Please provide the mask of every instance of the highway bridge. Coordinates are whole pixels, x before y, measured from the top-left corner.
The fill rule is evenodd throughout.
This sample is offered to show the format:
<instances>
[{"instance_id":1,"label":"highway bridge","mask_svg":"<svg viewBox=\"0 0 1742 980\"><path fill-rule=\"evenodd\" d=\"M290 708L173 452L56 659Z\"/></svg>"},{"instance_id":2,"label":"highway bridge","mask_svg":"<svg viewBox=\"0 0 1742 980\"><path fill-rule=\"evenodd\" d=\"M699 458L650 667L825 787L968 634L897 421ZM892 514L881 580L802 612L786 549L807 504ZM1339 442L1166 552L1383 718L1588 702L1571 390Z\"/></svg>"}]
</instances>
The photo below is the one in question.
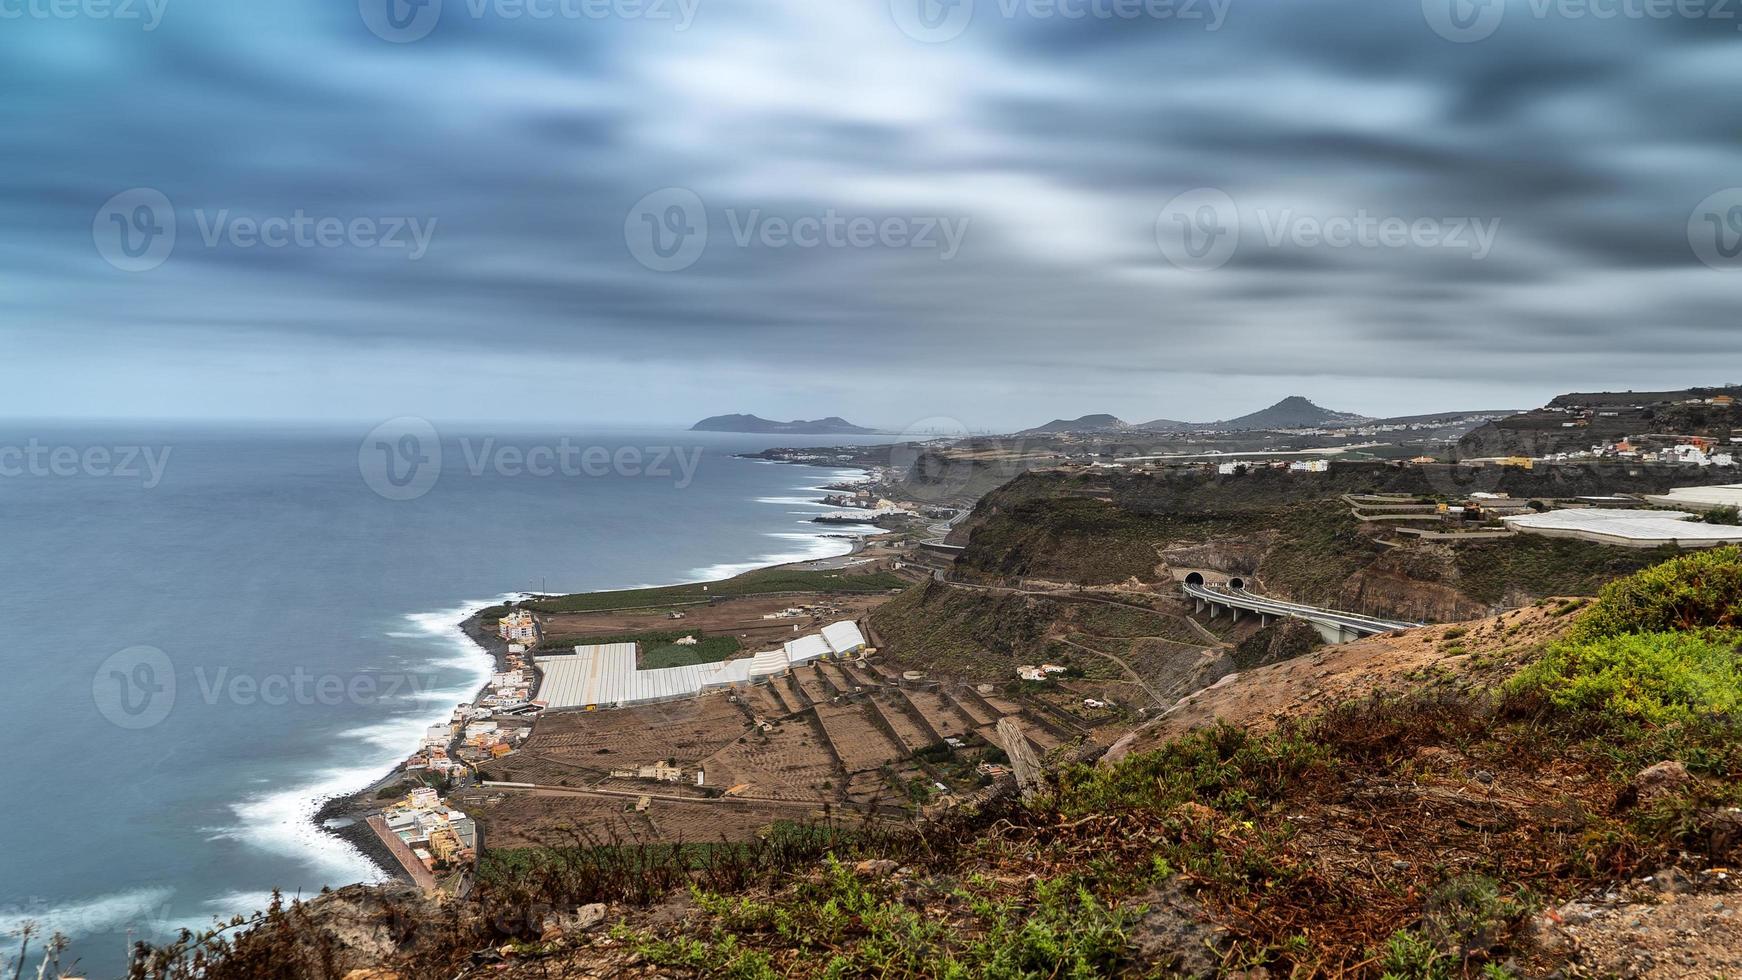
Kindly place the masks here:
<instances>
[{"instance_id":1,"label":"highway bridge","mask_svg":"<svg viewBox=\"0 0 1742 980\"><path fill-rule=\"evenodd\" d=\"M1296 618L1310 622L1328 643L1340 643L1388 632L1418 628L1420 623L1385 620L1263 597L1246 590L1244 580L1232 577L1225 587L1209 586L1201 573L1191 572L1181 585L1185 593L1194 600L1197 611L1209 608L1212 618L1223 608L1230 609L1236 622L1243 612L1258 614L1262 625L1268 625L1272 617Z\"/></svg>"}]
</instances>

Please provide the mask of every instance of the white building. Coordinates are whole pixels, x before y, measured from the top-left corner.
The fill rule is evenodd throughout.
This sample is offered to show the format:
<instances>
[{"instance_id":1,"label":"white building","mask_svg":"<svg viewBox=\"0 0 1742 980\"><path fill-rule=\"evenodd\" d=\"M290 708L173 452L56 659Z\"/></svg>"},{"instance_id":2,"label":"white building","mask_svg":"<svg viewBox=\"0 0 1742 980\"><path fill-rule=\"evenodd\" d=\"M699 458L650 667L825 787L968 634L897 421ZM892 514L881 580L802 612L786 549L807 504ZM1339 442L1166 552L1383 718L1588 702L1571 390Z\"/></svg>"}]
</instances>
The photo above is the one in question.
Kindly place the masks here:
<instances>
[{"instance_id":1,"label":"white building","mask_svg":"<svg viewBox=\"0 0 1742 980\"><path fill-rule=\"evenodd\" d=\"M529 610L516 610L501 618L499 622L499 634L503 640L519 644L536 644L539 637L538 624Z\"/></svg>"}]
</instances>

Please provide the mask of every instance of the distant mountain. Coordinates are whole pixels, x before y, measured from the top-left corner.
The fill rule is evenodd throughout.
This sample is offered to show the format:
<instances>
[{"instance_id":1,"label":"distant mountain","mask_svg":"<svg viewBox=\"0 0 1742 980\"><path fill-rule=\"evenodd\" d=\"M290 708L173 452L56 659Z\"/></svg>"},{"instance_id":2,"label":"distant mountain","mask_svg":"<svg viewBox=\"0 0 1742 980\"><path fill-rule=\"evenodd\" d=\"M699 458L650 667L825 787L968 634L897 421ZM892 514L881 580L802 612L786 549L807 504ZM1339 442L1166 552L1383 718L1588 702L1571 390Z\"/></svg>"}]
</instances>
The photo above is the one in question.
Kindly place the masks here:
<instances>
[{"instance_id":1,"label":"distant mountain","mask_svg":"<svg viewBox=\"0 0 1742 980\"><path fill-rule=\"evenodd\" d=\"M1225 430L1295 429L1356 424L1369 421L1368 417L1324 409L1302 396L1290 396L1270 407L1235 419L1210 424L1204 428Z\"/></svg>"},{"instance_id":2,"label":"distant mountain","mask_svg":"<svg viewBox=\"0 0 1742 980\"><path fill-rule=\"evenodd\" d=\"M690 431L698 431L765 434L829 435L846 434L874 434L877 430L854 425L839 417L831 417L815 420L798 420L787 422L766 420L754 415L742 414L732 414L707 418L695 424Z\"/></svg>"},{"instance_id":3,"label":"distant mountain","mask_svg":"<svg viewBox=\"0 0 1742 980\"><path fill-rule=\"evenodd\" d=\"M1466 429L1479 423L1482 417L1499 418L1511 413L1495 411L1475 412L1450 412L1378 420L1357 414L1333 411L1317 405L1303 396L1290 396L1265 409L1232 419L1214 422L1189 422L1170 419L1160 419L1133 425L1107 414L1088 415L1074 420L1061 419L1018 433L1028 435L1132 431L1163 432L1243 431L1324 428L1382 423L1402 425L1424 425L1440 420L1450 423L1468 419L1463 425Z\"/></svg>"},{"instance_id":4,"label":"distant mountain","mask_svg":"<svg viewBox=\"0 0 1742 980\"><path fill-rule=\"evenodd\" d=\"M1302 396L1291 396L1268 408L1234 419L1215 422L1199 423L1162 419L1141 424L1135 428L1152 431L1192 431L1211 430L1226 431L1307 428L1362 423L1370 420L1363 416L1323 409Z\"/></svg>"},{"instance_id":5,"label":"distant mountain","mask_svg":"<svg viewBox=\"0 0 1742 980\"><path fill-rule=\"evenodd\" d=\"M1091 414L1072 420L1056 419L1045 425L1025 430L1017 434L1028 435L1051 434L1073 432L1095 432L1118 431L1132 428L1129 424L1110 414Z\"/></svg>"}]
</instances>

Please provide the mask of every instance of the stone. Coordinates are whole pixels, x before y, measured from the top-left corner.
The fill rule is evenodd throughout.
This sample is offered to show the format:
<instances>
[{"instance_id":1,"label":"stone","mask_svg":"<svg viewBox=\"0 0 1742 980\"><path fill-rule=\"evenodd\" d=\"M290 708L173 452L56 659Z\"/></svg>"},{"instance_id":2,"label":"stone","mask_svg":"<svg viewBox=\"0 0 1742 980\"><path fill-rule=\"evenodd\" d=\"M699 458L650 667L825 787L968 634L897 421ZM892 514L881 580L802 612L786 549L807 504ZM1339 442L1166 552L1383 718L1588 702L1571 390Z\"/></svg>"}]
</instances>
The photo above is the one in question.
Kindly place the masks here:
<instances>
[{"instance_id":1,"label":"stone","mask_svg":"<svg viewBox=\"0 0 1742 980\"><path fill-rule=\"evenodd\" d=\"M1672 867L1664 868L1652 876L1652 884L1654 888L1667 895L1674 895L1685 894L1692 891L1695 886L1692 878L1678 868Z\"/></svg>"},{"instance_id":2,"label":"stone","mask_svg":"<svg viewBox=\"0 0 1742 980\"><path fill-rule=\"evenodd\" d=\"M596 928L604 923L607 917L607 907L599 902L579 907L568 920L563 923L564 928L576 931L586 931Z\"/></svg>"},{"instance_id":3,"label":"stone","mask_svg":"<svg viewBox=\"0 0 1742 980\"><path fill-rule=\"evenodd\" d=\"M1227 943L1226 931L1204 921L1204 909L1177 878L1153 889L1136 903L1146 908L1145 915L1133 925L1130 935L1142 962L1161 967L1170 973L1188 977L1212 977L1221 966L1221 950Z\"/></svg>"},{"instance_id":4,"label":"stone","mask_svg":"<svg viewBox=\"0 0 1742 980\"><path fill-rule=\"evenodd\" d=\"M1658 801L1678 794L1692 782L1692 777L1681 762L1672 760L1657 763L1639 772L1630 783L1630 788L1635 799L1640 805L1649 805Z\"/></svg>"},{"instance_id":5,"label":"stone","mask_svg":"<svg viewBox=\"0 0 1742 980\"><path fill-rule=\"evenodd\" d=\"M856 874L863 877L878 878L893 874L899 866L896 861L885 859L871 859L858 862L854 869Z\"/></svg>"},{"instance_id":6,"label":"stone","mask_svg":"<svg viewBox=\"0 0 1742 980\"><path fill-rule=\"evenodd\" d=\"M577 908L571 912L557 914L546 919L540 941L552 941L568 934L575 934L594 929L604 923L608 915L606 906L597 902Z\"/></svg>"},{"instance_id":7,"label":"stone","mask_svg":"<svg viewBox=\"0 0 1742 980\"><path fill-rule=\"evenodd\" d=\"M1731 808L1706 813L1704 822L1709 828L1709 844L1710 856L1717 861L1726 862L1742 859L1742 810Z\"/></svg>"}]
</instances>

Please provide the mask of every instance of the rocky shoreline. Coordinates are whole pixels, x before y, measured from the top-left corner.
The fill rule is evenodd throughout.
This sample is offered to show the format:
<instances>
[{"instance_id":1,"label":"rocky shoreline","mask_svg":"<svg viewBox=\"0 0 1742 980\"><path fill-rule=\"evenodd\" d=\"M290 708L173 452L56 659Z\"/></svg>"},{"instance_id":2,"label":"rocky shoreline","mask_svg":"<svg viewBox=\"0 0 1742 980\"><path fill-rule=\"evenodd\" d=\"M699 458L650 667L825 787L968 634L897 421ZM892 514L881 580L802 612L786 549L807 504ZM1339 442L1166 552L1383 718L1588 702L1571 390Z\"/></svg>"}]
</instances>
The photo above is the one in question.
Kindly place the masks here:
<instances>
[{"instance_id":1,"label":"rocky shoreline","mask_svg":"<svg viewBox=\"0 0 1742 980\"><path fill-rule=\"evenodd\" d=\"M381 790L405 781L404 774L397 766L366 787L354 793L327 799L314 814L313 820L322 830L353 846L385 874L398 881L410 882L411 878L365 820L382 807ZM507 643L484 623L483 609L460 622L459 629L492 657L495 672L506 670ZM473 700L485 690L482 686Z\"/></svg>"},{"instance_id":2,"label":"rocky shoreline","mask_svg":"<svg viewBox=\"0 0 1742 980\"><path fill-rule=\"evenodd\" d=\"M410 882L410 877L365 819L382 808L381 790L405 782L405 775L397 766L366 787L354 793L330 798L322 803L313 816L314 823L324 831L352 845L385 874L399 881ZM485 613L500 606L492 605L475 612L458 624L459 630L492 658L494 672L507 671L508 643L485 623ZM851 542L849 554L827 560L834 561L857 554L865 548L866 536L853 534L823 534L822 537L845 539ZM830 463L831 468L859 469L869 477L870 471L857 465ZM824 487L829 490L856 489L856 484L847 482ZM517 601L551 597L524 593ZM790 563L798 567L810 565L809 561ZM488 688L480 687L472 703Z\"/></svg>"}]
</instances>

